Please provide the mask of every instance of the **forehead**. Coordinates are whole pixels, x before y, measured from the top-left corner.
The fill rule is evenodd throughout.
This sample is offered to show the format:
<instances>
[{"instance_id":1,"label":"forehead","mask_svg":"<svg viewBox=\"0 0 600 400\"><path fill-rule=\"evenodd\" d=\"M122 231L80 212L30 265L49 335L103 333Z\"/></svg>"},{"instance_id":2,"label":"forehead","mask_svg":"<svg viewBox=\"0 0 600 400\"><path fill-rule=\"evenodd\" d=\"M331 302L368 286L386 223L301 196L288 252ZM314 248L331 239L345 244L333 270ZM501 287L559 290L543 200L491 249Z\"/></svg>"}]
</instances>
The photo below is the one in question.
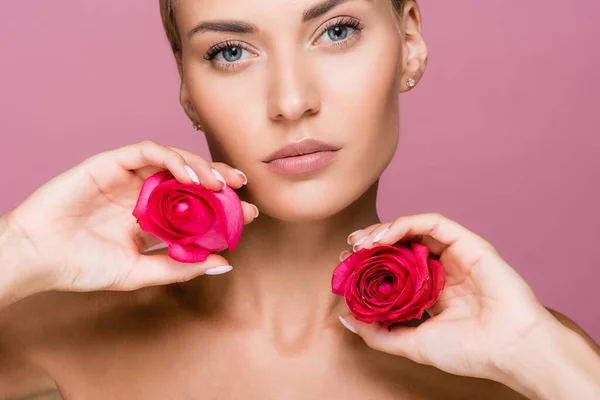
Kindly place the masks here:
<instances>
[{"instance_id":1,"label":"forehead","mask_svg":"<svg viewBox=\"0 0 600 400\"><path fill-rule=\"evenodd\" d=\"M267 23L282 21L288 23L302 23L306 18L306 13L319 8L332 9L342 5L363 3L372 6L381 3L389 3L389 0L177 0L176 12L178 21L184 26L195 23L199 20L223 19L232 20L248 20Z\"/></svg>"}]
</instances>

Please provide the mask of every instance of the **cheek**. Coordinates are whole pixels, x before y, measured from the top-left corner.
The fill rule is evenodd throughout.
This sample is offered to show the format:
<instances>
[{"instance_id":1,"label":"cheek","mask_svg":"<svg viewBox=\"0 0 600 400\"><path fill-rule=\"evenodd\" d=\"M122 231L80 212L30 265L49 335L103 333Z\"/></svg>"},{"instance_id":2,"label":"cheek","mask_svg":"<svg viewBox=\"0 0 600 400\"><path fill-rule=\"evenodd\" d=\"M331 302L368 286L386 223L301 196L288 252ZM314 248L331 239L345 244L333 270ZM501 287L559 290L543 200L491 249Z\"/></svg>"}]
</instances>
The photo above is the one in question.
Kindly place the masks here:
<instances>
[{"instance_id":1,"label":"cheek","mask_svg":"<svg viewBox=\"0 0 600 400\"><path fill-rule=\"evenodd\" d=\"M386 35L373 33L359 40L353 50L342 56L332 56L320 65L321 70L319 76L323 97L323 102L331 106L333 111L344 118L350 126L369 118L363 125L367 125L373 121L385 121L389 119L389 111L397 101L398 95L398 82L401 62L399 41L393 41Z\"/></svg>"},{"instance_id":2,"label":"cheek","mask_svg":"<svg viewBox=\"0 0 600 400\"><path fill-rule=\"evenodd\" d=\"M327 73L327 79L322 81L324 104L330 106L330 114L326 119L336 123L338 133L353 161L346 171L352 176L362 178L354 180L355 190L360 191L375 181L389 164L395 153L399 137L398 87L401 74L401 41L394 29L382 27L378 31L366 32L354 49L338 59L334 56L329 60L330 64L323 67L336 73Z\"/></svg>"},{"instance_id":3,"label":"cheek","mask_svg":"<svg viewBox=\"0 0 600 400\"><path fill-rule=\"evenodd\" d=\"M265 151L264 147L254 133L264 131L265 105L264 99L261 95L261 78L256 74L261 72L258 68L247 68L239 73L229 74L218 74L214 72L191 73L185 78L192 102L199 115L203 125L209 133L207 139L213 159L224 162L242 169L245 163L255 162Z\"/></svg>"}]
</instances>

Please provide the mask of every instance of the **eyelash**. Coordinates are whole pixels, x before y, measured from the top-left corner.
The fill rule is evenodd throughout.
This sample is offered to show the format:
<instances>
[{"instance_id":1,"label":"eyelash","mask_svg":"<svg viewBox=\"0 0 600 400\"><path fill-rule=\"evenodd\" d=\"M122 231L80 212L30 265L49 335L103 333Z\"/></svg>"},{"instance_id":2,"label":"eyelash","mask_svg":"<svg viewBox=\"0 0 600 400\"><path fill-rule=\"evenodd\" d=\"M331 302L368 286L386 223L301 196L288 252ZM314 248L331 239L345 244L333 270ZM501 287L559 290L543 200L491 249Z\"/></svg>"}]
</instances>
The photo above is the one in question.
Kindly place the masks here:
<instances>
[{"instance_id":1,"label":"eyelash","mask_svg":"<svg viewBox=\"0 0 600 400\"><path fill-rule=\"evenodd\" d=\"M206 60L211 61L221 52L230 48L239 48L250 52L250 49L242 43L230 40L226 40L228 41L222 42L212 46L207 52L204 57Z\"/></svg>"},{"instance_id":2,"label":"eyelash","mask_svg":"<svg viewBox=\"0 0 600 400\"><path fill-rule=\"evenodd\" d=\"M352 32L348 38L337 42L333 42L332 45L338 47L343 47L348 46L352 36L354 36L364 28L363 24L358 20L351 17L344 16L337 19L327 22L324 28L320 32L317 40L321 38L327 31L333 28L351 28L356 31ZM222 52L233 47L248 51L252 51L248 46L241 42L232 40L228 40L224 42L218 43L210 47L204 56L207 61L212 61ZM219 63L224 64L221 68L230 69L236 68L235 67L236 62Z\"/></svg>"},{"instance_id":3,"label":"eyelash","mask_svg":"<svg viewBox=\"0 0 600 400\"><path fill-rule=\"evenodd\" d=\"M351 35L355 35L363 29L364 25L358 20L350 17L345 16L338 19L329 21L326 25L320 32L318 36L319 39L328 31L333 28L352 28L355 32L351 33ZM335 47L341 46L346 47L349 43L351 37L337 42L332 43Z\"/></svg>"}]
</instances>

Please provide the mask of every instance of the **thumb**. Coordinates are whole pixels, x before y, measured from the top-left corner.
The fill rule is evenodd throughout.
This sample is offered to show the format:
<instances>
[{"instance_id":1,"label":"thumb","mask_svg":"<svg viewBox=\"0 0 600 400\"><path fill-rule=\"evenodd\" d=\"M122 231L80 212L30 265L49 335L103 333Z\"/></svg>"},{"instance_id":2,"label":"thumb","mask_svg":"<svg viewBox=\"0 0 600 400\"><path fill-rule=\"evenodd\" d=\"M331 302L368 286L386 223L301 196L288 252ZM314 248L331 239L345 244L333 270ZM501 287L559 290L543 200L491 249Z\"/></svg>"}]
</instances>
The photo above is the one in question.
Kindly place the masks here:
<instances>
[{"instance_id":1,"label":"thumb","mask_svg":"<svg viewBox=\"0 0 600 400\"><path fill-rule=\"evenodd\" d=\"M168 284L178 282L185 282L193 279L201 275L217 275L226 273L232 270L227 260L218 254L210 254L204 262L198 263L182 263L174 260L166 254L154 255L145 255L139 254L136 260L131 273L125 285L135 288Z\"/></svg>"},{"instance_id":2,"label":"thumb","mask_svg":"<svg viewBox=\"0 0 600 400\"><path fill-rule=\"evenodd\" d=\"M416 338L416 328L396 325L389 329L380 323L376 322L372 323L366 323L359 321L352 315L344 317L339 317L341 322L346 328L362 337L366 344L373 349L395 355L407 358L419 363L423 363L426 361L420 356Z\"/></svg>"}]
</instances>

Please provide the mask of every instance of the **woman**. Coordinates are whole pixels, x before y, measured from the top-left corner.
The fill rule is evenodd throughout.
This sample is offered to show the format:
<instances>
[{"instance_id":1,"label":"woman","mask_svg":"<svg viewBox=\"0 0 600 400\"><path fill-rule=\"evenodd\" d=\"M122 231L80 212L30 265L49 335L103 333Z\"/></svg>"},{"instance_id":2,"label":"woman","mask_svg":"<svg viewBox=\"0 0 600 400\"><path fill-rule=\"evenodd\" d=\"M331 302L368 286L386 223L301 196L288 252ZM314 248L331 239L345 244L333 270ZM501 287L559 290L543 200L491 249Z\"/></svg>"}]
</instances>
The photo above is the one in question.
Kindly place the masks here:
<instances>
[{"instance_id":1,"label":"woman","mask_svg":"<svg viewBox=\"0 0 600 400\"><path fill-rule=\"evenodd\" d=\"M600 398L600 349L574 322L540 304L531 289L483 238L438 214L406 216L382 224L375 209L378 179L393 157L398 141L398 94L413 89L425 71L427 56L418 6L413 0L218 0L160 0L163 19L181 75L181 103L196 130L204 130L214 163L183 150L146 142L95 155L43 185L0 220L0 393L3 399L45 398L88 399L325 399ZM439 256L447 275L447 286L420 326L385 328L361 323L350 316L342 297L331 294L331 272L350 252L405 239L418 240ZM225 184L240 191L246 226L237 250L212 255L203 263L185 266L167 257L164 251L146 252L160 241L141 230L131 214L145 178L166 168L182 183L199 183L218 192Z\"/></svg>"}]
</instances>

